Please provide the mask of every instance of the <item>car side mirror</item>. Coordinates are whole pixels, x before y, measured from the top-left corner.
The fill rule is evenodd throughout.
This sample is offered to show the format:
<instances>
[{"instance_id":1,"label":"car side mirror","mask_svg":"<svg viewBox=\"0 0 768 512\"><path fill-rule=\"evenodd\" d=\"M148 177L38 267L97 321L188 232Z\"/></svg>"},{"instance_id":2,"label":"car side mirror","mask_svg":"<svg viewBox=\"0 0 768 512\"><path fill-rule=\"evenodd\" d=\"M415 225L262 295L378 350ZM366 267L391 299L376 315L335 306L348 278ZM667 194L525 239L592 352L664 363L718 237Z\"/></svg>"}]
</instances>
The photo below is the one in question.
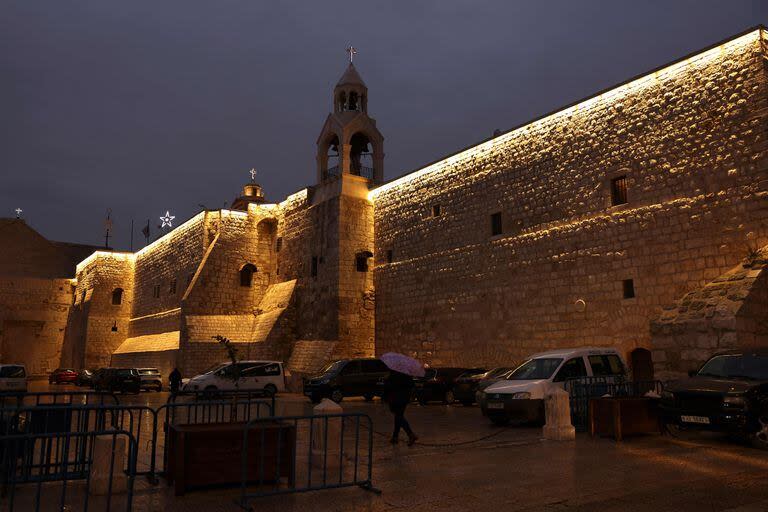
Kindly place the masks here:
<instances>
[{"instance_id":1,"label":"car side mirror","mask_svg":"<svg viewBox=\"0 0 768 512\"><path fill-rule=\"evenodd\" d=\"M694 377L696 376L698 372L695 370L689 370L688 372L688 376L690 377Z\"/></svg>"}]
</instances>

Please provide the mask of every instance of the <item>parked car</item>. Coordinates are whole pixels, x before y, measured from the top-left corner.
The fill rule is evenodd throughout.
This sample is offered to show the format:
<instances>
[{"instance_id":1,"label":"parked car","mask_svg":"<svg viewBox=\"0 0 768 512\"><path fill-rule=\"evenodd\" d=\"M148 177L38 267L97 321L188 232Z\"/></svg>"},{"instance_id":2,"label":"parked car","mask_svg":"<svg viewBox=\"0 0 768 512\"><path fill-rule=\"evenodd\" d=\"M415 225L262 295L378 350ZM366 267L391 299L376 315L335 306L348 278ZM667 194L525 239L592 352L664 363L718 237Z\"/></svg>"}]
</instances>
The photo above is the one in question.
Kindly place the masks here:
<instances>
[{"instance_id":1,"label":"parked car","mask_svg":"<svg viewBox=\"0 0 768 512\"><path fill-rule=\"evenodd\" d=\"M188 380L182 389L186 391L231 391L235 390L254 391L262 390L268 394L273 395L286 390L284 366L282 362L276 361L240 361L234 364L230 362L217 365L203 373ZM239 372L239 379L235 379Z\"/></svg>"},{"instance_id":2,"label":"parked car","mask_svg":"<svg viewBox=\"0 0 768 512\"><path fill-rule=\"evenodd\" d=\"M372 358L363 359L345 359L334 362L328 365L317 375L304 381L304 394L310 398L313 403L319 402L324 398L329 398L337 403L342 401L344 397L357 396L362 396L367 400L371 400L381 393L381 387L379 383L389 375L389 370L381 360Z\"/></svg>"},{"instance_id":3,"label":"parked car","mask_svg":"<svg viewBox=\"0 0 768 512\"><path fill-rule=\"evenodd\" d=\"M93 376L94 372L91 370L86 369L82 369L77 371L77 376L75 382L76 385L80 387L92 387L93 380Z\"/></svg>"},{"instance_id":4,"label":"parked car","mask_svg":"<svg viewBox=\"0 0 768 512\"><path fill-rule=\"evenodd\" d=\"M95 391L124 392L128 392L139 393L141 389L141 380L137 369L133 368L101 368L94 373L93 378L93 387Z\"/></svg>"},{"instance_id":5,"label":"parked car","mask_svg":"<svg viewBox=\"0 0 768 512\"><path fill-rule=\"evenodd\" d=\"M566 379L582 377L605 377L608 381L624 379L626 372L626 366L617 351L611 348L575 348L557 350L536 354L509 373L505 379L489 386L482 392L478 394L478 400L483 414L496 424L504 425L513 420L524 422L544 423L544 397L549 387L553 385L563 387Z\"/></svg>"},{"instance_id":6,"label":"parked car","mask_svg":"<svg viewBox=\"0 0 768 512\"><path fill-rule=\"evenodd\" d=\"M77 379L77 372L75 369L67 368L58 368L52 372L49 376L49 384L56 384L69 383L74 384Z\"/></svg>"},{"instance_id":7,"label":"parked car","mask_svg":"<svg viewBox=\"0 0 768 512\"><path fill-rule=\"evenodd\" d=\"M467 374L473 374L485 372L485 369L477 368L465 368L448 367L444 368L431 368L426 370L424 377L415 379L414 396L422 405L432 401L440 401L445 404L450 404L455 401L454 388L457 379L461 376Z\"/></svg>"},{"instance_id":8,"label":"parked car","mask_svg":"<svg viewBox=\"0 0 768 512\"><path fill-rule=\"evenodd\" d=\"M154 390L158 392L162 391L162 378L159 369L155 368L137 368L141 382L141 389Z\"/></svg>"},{"instance_id":9,"label":"parked car","mask_svg":"<svg viewBox=\"0 0 768 512\"><path fill-rule=\"evenodd\" d=\"M14 391L27 392L27 376L24 364L0 364L0 391Z\"/></svg>"},{"instance_id":10,"label":"parked car","mask_svg":"<svg viewBox=\"0 0 768 512\"><path fill-rule=\"evenodd\" d=\"M725 352L712 357L696 372L691 372L689 378L668 383L661 395L661 406L662 417L667 425L683 429L727 432L749 440L757 447L768 449L768 349L750 349Z\"/></svg>"},{"instance_id":11,"label":"parked car","mask_svg":"<svg viewBox=\"0 0 768 512\"><path fill-rule=\"evenodd\" d=\"M497 381L512 370L512 368L506 367L499 367L483 372L467 372L456 379L453 389L454 399L466 406L471 406L476 400L476 394L482 383L482 389Z\"/></svg>"}]
</instances>

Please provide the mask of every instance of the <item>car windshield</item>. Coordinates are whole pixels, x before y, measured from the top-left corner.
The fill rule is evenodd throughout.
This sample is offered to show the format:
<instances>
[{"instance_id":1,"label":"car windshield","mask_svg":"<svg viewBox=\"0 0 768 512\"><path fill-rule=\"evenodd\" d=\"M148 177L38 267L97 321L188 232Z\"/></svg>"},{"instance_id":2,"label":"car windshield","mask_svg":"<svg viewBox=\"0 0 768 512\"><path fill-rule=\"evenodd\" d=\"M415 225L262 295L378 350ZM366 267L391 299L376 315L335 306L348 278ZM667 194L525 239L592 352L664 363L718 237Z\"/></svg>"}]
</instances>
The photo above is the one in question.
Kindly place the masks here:
<instances>
[{"instance_id":1,"label":"car windshield","mask_svg":"<svg viewBox=\"0 0 768 512\"><path fill-rule=\"evenodd\" d=\"M504 367L495 368L487 372L483 377L486 378L498 378L510 372L512 368Z\"/></svg>"},{"instance_id":2,"label":"car windshield","mask_svg":"<svg viewBox=\"0 0 768 512\"><path fill-rule=\"evenodd\" d=\"M329 364L319 372L319 374L323 374L334 373L338 372L344 365L345 361L336 361L334 362Z\"/></svg>"},{"instance_id":3,"label":"car windshield","mask_svg":"<svg viewBox=\"0 0 768 512\"><path fill-rule=\"evenodd\" d=\"M711 358L699 371L698 375L702 376L731 379L764 380L768 380L768 356L764 356L753 354L736 354L732 355L722 355Z\"/></svg>"},{"instance_id":4,"label":"car windshield","mask_svg":"<svg viewBox=\"0 0 768 512\"><path fill-rule=\"evenodd\" d=\"M209 374L213 373L222 368L230 364L231 363L218 363L211 366L202 372L201 375Z\"/></svg>"},{"instance_id":5,"label":"car windshield","mask_svg":"<svg viewBox=\"0 0 768 512\"><path fill-rule=\"evenodd\" d=\"M119 369L121 370L117 370L116 375L120 377L126 377L135 375L135 370L129 369Z\"/></svg>"},{"instance_id":6,"label":"car windshield","mask_svg":"<svg viewBox=\"0 0 768 512\"><path fill-rule=\"evenodd\" d=\"M553 374L563 360L560 358L536 358L527 361L515 369L507 378L509 380L530 380L549 379Z\"/></svg>"},{"instance_id":7,"label":"car windshield","mask_svg":"<svg viewBox=\"0 0 768 512\"><path fill-rule=\"evenodd\" d=\"M22 366L2 366L0 369L0 378L20 378L25 377L25 368Z\"/></svg>"}]
</instances>

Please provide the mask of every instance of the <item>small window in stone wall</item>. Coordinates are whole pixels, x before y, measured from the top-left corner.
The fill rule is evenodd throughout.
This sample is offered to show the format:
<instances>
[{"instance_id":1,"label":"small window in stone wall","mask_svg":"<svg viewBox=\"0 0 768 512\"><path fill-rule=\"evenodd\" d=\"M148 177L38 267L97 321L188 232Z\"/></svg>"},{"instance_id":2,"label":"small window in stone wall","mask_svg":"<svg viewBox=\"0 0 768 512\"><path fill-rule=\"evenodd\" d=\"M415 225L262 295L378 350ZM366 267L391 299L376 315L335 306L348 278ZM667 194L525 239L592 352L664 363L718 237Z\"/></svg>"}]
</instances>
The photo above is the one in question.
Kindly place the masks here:
<instances>
[{"instance_id":1,"label":"small window in stone wall","mask_svg":"<svg viewBox=\"0 0 768 512\"><path fill-rule=\"evenodd\" d=\"M255 265L248 263L241 268L240 273L240 286L245 287L252 287L253 276L257 269Z\"/></svg>"},{"instance_id":2,"label":"small window in stone wall","mask_svg":"<svg viewBox=\"0 0 768 512\"><path fill-rule=\"evenodd\" d=\"M436 204L432 206L432 217L439 217L441 214L441 206L440 204Z\"/></svg>"},{"instance_id":3,"label":"small window in stone wall","mask_svg":"<svg viewBox=\"0 0 768 512\"><path fill-rule=\"evenodd\" d=\"M177 279L172 279L169 286L169 294L171 295L175 295L177 290Z\"/></svg>"},{"instance_id":4,"label":"small window in stone wall","mask_svg":"<svg viewBox=\"0 0 768 512\"><path fill-rule=\"evenodd\" d=\"M318 260L317 256L312 256L311 261L311 277L315 278L318 274Z\"/></svg>"},{"instance_id":5,"label":"small window in stone wall","mask_svg":"<svg viewBox=\"0 0 768 512\"><path fill-rule=\"evenodd\" d=\"M283 240L282 237L278 237L276 241L276 252L280 252L282 248L282 244Z\"/></svg>"},{"instance_id":6,"label":"small window in stone wall","mask_svg":"<svg viewBox=\"0 0 768 512\"><path fill-rule=\"evenodd\" d=\"M627 176L620 176L615 178L611 179L611 204L614 206L625 204L628 202L628 195Z\"/></svg>"},{"instance_id":7,"label":"small window in stone wall","mask_svg":"<svg viewBox=\"0 0 768 512\"><path fill-rule=\"evenodd\" d=\"M635 298L635 291L634 286L633 279L627 279L623 281L623 298L626 299Z\"/></svg>"},{"instance_id":8,"label":"small window in stone wall","mask_svg":"<svg viewBox=\"0 0 768 512\"><path fill-rule=\"evenodd\" d=\"M121 305L122 301L123 289L121 288L117 288L113 290L112 295L112 305Z\"/></svg>"},{"instance_id":9,"label":"small window in stone wall","mask_svg":"<svg viewBox=\"0 0 768 512\"><path fill-rule=\"evenodd\" d=\"M495 236L503 234L502 220L502 216L501 212L496 212L491 215L491 236Z\"/></svg>"},{"instance_id":10,"label":"small window in stone wall","mask_svg":"<svg viewBox=\"0 0 768 512\"><path fill-rule=\"evenodd\" d=\"M393 251L392 249L388 249L386 252L386 259L387 263L392 263L393 261Z\"/></svg>"},{"instance_id":11,"label":"small window in stone wall","mask_svg":"<svg viewBox=\"0 0 768 512\"><path fill-rule=\"evenodd\" d=\"M356 254L355 260L356 270L359 272L368 272L369 268L369 259L374 255L369 251L361 251Z\"/></svg>"},{"instance_id":12,"label":"small window in stone wall","mask_svg":"<svg viewBox=\"0 0 768 512\"><path fill-rule=\"evenodd\" d=\"M156 284L153 288L153 297L156 298L160 298L160 284Z\"/></svg>"}]
</instances>

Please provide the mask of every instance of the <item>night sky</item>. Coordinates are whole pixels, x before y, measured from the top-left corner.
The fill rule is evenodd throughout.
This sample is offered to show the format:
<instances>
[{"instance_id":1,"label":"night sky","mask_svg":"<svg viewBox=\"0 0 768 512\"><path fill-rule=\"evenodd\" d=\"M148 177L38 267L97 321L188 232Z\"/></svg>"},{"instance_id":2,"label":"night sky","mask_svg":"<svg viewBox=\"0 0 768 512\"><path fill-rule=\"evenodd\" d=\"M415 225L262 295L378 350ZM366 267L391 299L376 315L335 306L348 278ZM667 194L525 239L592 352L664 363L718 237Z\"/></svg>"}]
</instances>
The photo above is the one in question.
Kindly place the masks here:
<instances>
[{"instance_id":1,"label":"night sky","mask_svg":"<svg viewBox=\"0 0 768 512\"><path fill-rule=\"evenodd\" d=\"M253 166L269 200L277 200L315 181L315 140L331 107L332 89L347 64L346 46L357 47L356 66L369 87L369 111L385 138L385 178L390 179L520 123L768 20L768 0L672 1L447 1L304 1L212 0L144 1L0 0L0 217L12 217L19 206L26 221L50 239L95 244L103 243L103 221L108 208L113 209L115 248L128 249L131 218L135 219L135 249L142 245L141 227L149 218L154 229L167 209L181 222L202 208L219 208L237 195Z\"/></svg>"}]
</instances>

